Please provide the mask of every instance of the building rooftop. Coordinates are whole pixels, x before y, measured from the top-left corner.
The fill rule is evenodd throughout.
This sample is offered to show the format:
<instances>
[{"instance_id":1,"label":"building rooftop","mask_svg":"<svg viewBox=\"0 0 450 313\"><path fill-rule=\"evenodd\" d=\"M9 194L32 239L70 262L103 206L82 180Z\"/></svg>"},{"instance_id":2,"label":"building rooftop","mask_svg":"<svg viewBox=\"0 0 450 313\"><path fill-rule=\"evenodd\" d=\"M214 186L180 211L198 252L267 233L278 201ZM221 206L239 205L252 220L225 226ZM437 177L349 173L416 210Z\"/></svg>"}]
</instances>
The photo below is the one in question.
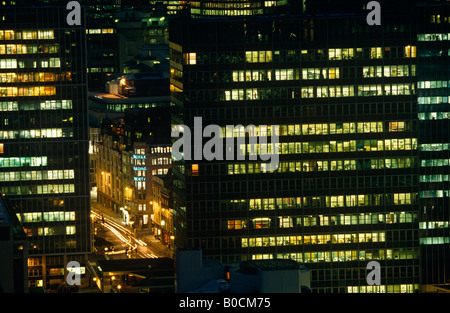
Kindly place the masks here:
<instances>
[{"instance_id":1,"label":"building rooftop","mask_svg":"<svg viewBox=\"0 0 450 313\"><path fill-rule=\"evenodd\" d=\"M299 263L293 260L287 259L270 259L266 260L253 260L241 262L239 272L249 274L257 274L258 270L264 270L262 271L273 270L296 269L300 269L302 271L309 271L306 267Z\"/></svg>"},{"instance_id":2,"label":"building rooftop","mask_svg":"<svg viewBox=\"0 0 450 313\"><path fill-rule=\"evenodd\" d=\"M156 96L134 97L128 97L120 95L99 91L88 91L88 95L90 99L99 103L110 104L142 103L150 101L153 102L166 102L170 100L170 96Z\"/></svg>"},{"instance_id":3,"label":"building rooftop","mask_svg":"<svg viewBox=\"0 0 450 313\"><path fill-rule=\"evenodd\" d=\"M11 223L11 218L4 202L3 198L1 198L0 203L0 223Z\"/></svg>"},{"instance_id":4,"label":"building rooftop","mask_svg":"<svg viewBox=\"0 0 450 313\"><path fill-rule=\"evenodd\" d=\"M0 225L3 224L11 224L13 228L13 232L14 240L22 240L26 238L26 237L21 224L18 219L12 205L7 198L2 195L0 195Z\"/></svg>"}]
</instances>

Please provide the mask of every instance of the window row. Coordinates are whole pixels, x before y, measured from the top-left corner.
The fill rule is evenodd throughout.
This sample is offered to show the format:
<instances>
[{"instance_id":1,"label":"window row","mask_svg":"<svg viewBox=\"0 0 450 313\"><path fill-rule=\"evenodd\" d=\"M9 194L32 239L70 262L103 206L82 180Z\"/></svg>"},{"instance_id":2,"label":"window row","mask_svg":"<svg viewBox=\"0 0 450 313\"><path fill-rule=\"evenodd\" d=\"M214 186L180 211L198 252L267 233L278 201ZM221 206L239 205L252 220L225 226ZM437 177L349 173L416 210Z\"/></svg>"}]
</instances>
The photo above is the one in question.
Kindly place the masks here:
<instances>
[{"instance_id":1,"label":"window row","mask_svg":"<svg viewBox=\"0 0 450 313\"><path fill-rule=\"evenodd\" d=\"M418 116L419 120L435 120L446 119L450 119L450 112L420 112L422 113L418 113Z\"/></svg>"},{"instance_id":2,"label":"window row","mask_svg":"<svg viewBox=\"0 0 450 313\"><path fill-rule=\"evenodd\" d=\"M24 223L39 222L45 221L46 222L50 222L71 221L75 221L75 211L55 211L53 212L37 212L21 213L17 213L18 220Z\"/></svg>"},{"instance_id":3,"label":"window row","mask_svg":"<svg viewBox=\"0 0 450 313\"><path fill-rule=\"evenodd\" d=\"M328 49L328 60L337 60L362 59L370 59L393 58L416 58L416 47L408 45L403 47L384 47L356 48L344 48Z\"/></svg>"},{"instance_id":4,"label":"window row","mask_svg":"<svg viewBox=\"0 0 450 313\"><path fill-rule=\"evenodd\" d=\"M280 69L267 69L247 70L233 71L230 76L230 72L190 72L189 77L191 82L245 82L271 81L303 80L333 79L362 77L366 78L375 77L404 77L416 75L416 65L411 65L411 70L409 65L387 65L385 66L349 67L341 67L341 71L339 67L313 68L308 68L298 69L294 68Z\"/></svg>"},{"instance_id":5,"label":"window row","mask_svg":"<svg viewBox=\"0 0 450 313\"><path fill-rule=\"evenodd\" d=\"M136 180L134 181L136 190L140 191L142 190L146 190L146 181L140 180Z\"/></svg>"},{"instance_id":6,"label":"window row","mask_svg":"<svg viewBox=\"0 0 450 313\"><path fill-rule=\"evenodd\" d=\"M26 167L43 166L47 166L47 156L42 156L38 157L0 157L0 168L19 167Z\"/></svg>"},{"instance_id":7,"label":"window row","mask_svg":"<svg viewBox=\"0 0 450 313\"><path fill-rule=\"evenodd\" d=\"M274 80L278 81L293 80L300 80L300 72L302 75L302 79L339 79L339 68L326 68L318 69L320 68L302 69L301 73L299 69L292 69L279 69L271 70L266 69L239 71L232 71L232 81L235 82L268 81ZM223 81L228 81L227 73L224 73ZM204 81L204 78L197 75L199 79ZM217 78L220 79L220 76Z\"/></svg>"},{"instance_id":8,"label":"window row","mask_svg":"<svg viewBox=\"0 0 450 313\"><path fill-rule=\"evenodd\" d=\"M72 235L76 234L76 227L74 226L55 226L53 227L45 227L31 228L27 228L25 227L24 229L26 236L43 236L64 235Z\"/></svg>"},{"instance_id":9,"label":"window row","mask_svg":"<svg viewBox=\"0 0 450 313\"><path fill-rule=\"evenodd\" d=\"M7 44L5 45L0 45L0 55L9 54L24 54L47 53L58 53L59 51L59 45L57 44L43 44L39 45L27 44Z\"/></svg>"},{"instance_id":10,"label":"window row","mask_svg":"<svg viewBox=\"0 0 450 313\"><path fill-rule=\"evenodd\" d=\"M449 40L450 38L450 34L448 33L429 33L425 34L418 34L417 36L417 40L420 41L438 41Z\"/></svg>"},{"instance_id":11,"label":"window row","mask_svg":"<svg viewBox=\"0 0 450 313\"><path fill-rule=\"evenodd\" d=\"M351 214L351 213L332 215L314 215L300 216L296 217L296 226L301 227L324 226L355 225L365 225L385 223L390 224L417 222L417 212L400 212L391 212L387 213L383 212L378 212ZM228 220L225 228L229 230L242 229L247 229L248 225L247 220L232 219L234 220ZM427 224L430 228L441 227L436 225L443 225L442 227L448 226L448 222L445 224L430 224L434 222L430 222ZM261 224L264 220L260 218L260 220L254 222L259 222Z\"/></svg>"},{"instance_id":12,"label":"window row","mask_svg":"<svg viewBox=\"0 0 450 313\"><path fill-rule=\"evenodd\" d=\"M356 286L347 286L347 293L416 293L419 289L419 285L415 284L401 284L399 285L390 285Z\"/></svg>"},{"instance_id":13,"label":"window row","mask_svg":"<svg viewBox=\"0 0 450 313\"><path fill-rule=\"evenodd\" d=\"M49 180L68 179L72 179L75 177L74 170L50 170L46 171L33 171L11 172L0 172L0 181L16 181L37 180Z\"/></svg>"},{"instance_id":14,"label":"window row","mask_svg":"<svg viewBox=\"0 0 450 313\"><path fill-rule=\"evenodd\" d=\"M423 198L438 198L449 197L450 195L450 190L438 190L435 189L431 190L421 190L420 193L420 197Z\"/></svg>"},{"instance_id":15,"label":"window row","mask_svg":"<svg viewBox=\"0 0 450 313\"><path fill-rule=\"evenodd\" d=\"M385 232L371 232L369 233L357 233L337 234L315 235L291 236L262 237L248 238L241 238L241 247L263 247L278 246L297 245L320 244L327 244L356 243L379 242L385 242Z\"/></svg>"},{"instance_id":16,"label":"window row","mask_svg":"<svg viewBox=\"0 0 450 313\"><path fill-rule=\"evenodd\" d=\"M231 202L243 204L245 207L248 203L248 210L268 210L283 209L307 207L339 207L372 206L395 205L408 205L416 203L417 198L417 194L413 193L395 193L391 194L340 195L328 196L306 197L273 198L261 198L253 199L231 200Z\"/></svg>"},{"instance_id":17,"label":"window row","mask_svg":"<svg viewBox=\"0 0 450 313\"><path fill-rule=\"evenodd\" d=\"M443 151L450 150L450 144L448 143L431 143L429 144L422 144L419 146L419 150L422 151Z\"/></svg>"},{"instance_id":18,"label":"window row","mask_svg":"<svg viewBox=\"0 0 450 313\"><path fill-rule=\"evenodd\" d=\"M13 69L17 68L17 59L0 59L0 69Z\"/></svg>"},{"instance_id":19,"label":"window row","mask_svg":"<svg viewBox=\"0 0 450 313\"><path fill-rule=\"evenodd\" d=\"M326 160L300 161L280 162L278 168L275 172L283 173L288 172L309 172L332 171L341 171L371 169L386 169L409 168L415 168L415 158L409 157L400 157L402 158L372 159L359 159L337 160ZM227 175L246 174L256 174L270 172L265 163L241 163L237 164L227 164Z\"/></svg>"},{"instance_id":20,"label":"window row","mask_svg":"<svg viewBox=\"0 0 450 313\"><path fill-rule=\"evenodd\" d=\"M422 237L420 238L419 239L419 243L423 245L427 245L444 244L449 244L450 242L450 237Z\"/></svg>"},{"instance_id":21,"label":"window row","mask_svg":"<svg viewBox=\"0 0 450 313\"><path fill-rule=\"evenodd\" d=\"M295 253L277 254L277 258L281 259L286 258L294 260L301 263L333 262L363 261L368 260L394 260L417 259L419 254L418 250L414 248L406 249L403 248L399 249L376 249L354 250L327 251L319 252L305 252ZM253 260L264 256L262 255L252 255ZM269 259L273 257L272 255L266 255Z\"/></svg>"},{"instance_id":22,"label":"window row","mask_svg":"<svg viewBox=\"0 0 450 313\"><path fill-rule=\"evenodd\" d=\"M34 73L0 73L0 83L6 83L29 82L45 82L66 81L71 81L71 73L69 72L60 73L44 72L36 72Z\"/></svg>"},{"instance_id":23,"label":"window row","mask_svg":"<svg viewBox=\"0 0 450 313\"><path fill-rule=\"evenodd\" d=\"M13 195L27 195L48 194L71 193L75 193L75 188L74 184L63 184L55 185L50 184L46 185L33 185L11 186L4 186L0 187L1 192L6 194Z\"/></svg>"},{"instance_id":24,"label":"window row","mask_svg":"<svg viewBox=\"0 0 450 313\"><path fill-rule=\"evenodd\" d=\"M145 177L146 175L146 171L144 170L135 170L135 173L136 177L134 178L139 177ZM136 179L134 180L138 180L140 179Z\"/></svg>"},{"instance_id":25,"label":"window row","mask_svg":"<svg viewBox=\"0 0 450 313\"><path fill-rule=\"evenodd\" d=\"M433 167L448 166L450 163L450 159L422 159L421 162L421 167Z\"/></svg>"},{"instance_id":26,"label":"window row","mask_svg":"<svg viewBox=\"0 0 450 313\"><path fill-rule=\"evenodd\" d=\"M48 96L55 95L56 93L56 87L52 86L45 86L23 87L1 87L0 85L0 97L15 97L44 96Z\"/></svg>"},{"instance_id":27,"label":"window row","mask_svg":"<svg viewBox=\"0 0 450 313\"><path fill-rule=\"evenodd\" d=\"M440 81L418 81L418 88L421 89L440 88L448 88L449 84L449 83L447 80L443 81L438 80Z\"/></svg>"},{"instance_id":28,"label":"window row","mask_svg":"<svg viewBox=\"0 0 450 313\"><path fill-rule=\"evenodd\" d=\"M31 59L17 61L17 59L0 59L0 69L5 69L28 68L38 68L38 64L41 68L59 68L61 67L61 63L60 58L46 58L48 59L43 59L38 63L38 61Z\"/></svg>"},{"instance_id":29,"label":"window row","mask_svg":"<svg viewBox=\"0 0 450 313\"><path fill-rule=\"evenodd\" d=\"M166 168L162 168L158 169L152 170L152 175L166 175L168 173L168 169Z\"/></svg>"},{"instance_id":30,"label":"window row","mask_svg":"<svg viewBox=\"0 0 450 313\"><path fill-rule=\"evenodd\" d=\"M114 32L114 28L105 28L101 29L86 29L86 34L113 34Z\"/></svg>"},{"instance_id":31,"label":"window row","mask_svg":"<svg viewBox=\"0 0 450 313\"><path fill-rule=\"evenodd\" d=\"M259 88L237 89L220 90L214 89L206 89L186 90L185 95L192 101L204 102L213 101L231 101L254 100L287 99L314 98L344 97L365 96L387 96L410 95L415 94L415 88L414 84L395 84L391 85L371 85L359 86L355 95L355 87L351 85L339 86L295 87L275 87ZM306 111L308 107L304 107L303 110ZM356 107L350 110L355 111Z\"/></svg>"},{"instance_id":32,"label":"window row","mask_svg":"<svg viewBox=\"0 0 450 313\"><path fill-rule=\"evenodd\" d=\"M357 94L355 94L355 86L319 86L301 87L301 97L304 98L339 97L352 97L356 95L359 96L377 96L404 95L408 95L415 94L415 84L387 84L383 85L379 84L380 85L361 85L357 86ZM244 100L239 98L240 99L232 99L235 100Z\"/></svg>"},{"instance_id":33,"label":"window row","mask_svg":"<svg viewBox=\"0 0 450 313\"><path fill-rule=\"evenodd\" d=\"M440 174L435 174L433 175L420 175L419 177L419 181L422 182L444 182L449 181L449 175L445 174L446 175Z\"/></svg>"},{"instance_id":34,"label":"window row","mask_svg":"<svg viewBox=\"0 0 450 313\"><path fill-rule=\"evenodd\" d=\"M432 15L430 16L431 20L431 23L439 23L437 24L444 23L450 23L450 17L448 16L443 16L439 14L437 15Z\"/></svg>"},{"instance_id":35,"label":"window row","mask_svg":"<svg viewBox=\"0 0 450 313\"><path fill-rule=\"evenodd\" d=\"M20 104L16 101L8 101L0 102L0 111L4 111L33 110L47 110L68 109L72 109L72 100L46 100L39 102L21 102Z\"/></svg>"},{"instance_id":36,"label":"window row","mask_svg":"<svg viewBox=\"0 0 450 313\"><path fill-rule=\"evenodd\" d=\"M0 30L0 40L15 40L19 39L20 40L43 39L54 39L54 30L49 29L51 30Z\"/></svg>"},{"instance_id":37,"label":"window row","mask_svg":"<svg viewBox=\"0 0 450 313\"><path fill-rule=\"evenodd\" d=\"M152 147L150 148L151 154L166 154L171 153L172 149L173 148L169 146L165 147L163 146L159 146L157 147Z\"/></svg>"},{"instance_id":38,"label":"window row","mask_svg":"<svg viewBox=\"0 0 450 313\"><path fill-rule=\"evenodd\" d=\"M249 156L272 154L297 154L320 153L350 152L361 151L392 151L413 150L417 149L417 138L401 138L403 139L367 140L330 141L304 142L274 143L260 144L252 143L239 145L240 155L251 155ZM449 144L440 144L444 146Z\"/></svg>"},{"instance_id":39,"label":"window row","mask_svg":"<svg viewBox=\"0 0 450 313\"><path fill-rule=\"evenodd\" d=\"M421 48L418 52L418 56L421 57L441 57L445 56L445 57L450 55L450 48L449 50L439 49Z\"/></svg>"},{"instance_id":40,"label":"window row","mask_svg":"<svg viewBox=\"0 0 450 313\"><path fill-rule=\"evenodd\" d=\"M164 158L153 158L152 161L152 165L164 165L171 164L171 159L167 157L162 157Z\"/></svg>"},{"instance_id":41,"label":"window row","mask_svg":"<svg viewBox=\"0 0 450 313\"><path fill-rule=\"evenodd\" d=\"M110 73L115 71L115 68L113 67L102 67L104 68L96 67L91 67L86 69L87 73Z\"/></svg>"},{"instance_id":42,"label":"window row","mask_svg":"<svg viewBox=\"0 0 450 313\"><path fill-rule=\"evenodd\" d=\"M311 49L297 50L278 50L246 51L243 53L240 51L227 51L199 53L193 52L184 54L184 64L189 64L193 65L200 64L233 64L246 62L247 63L287 62L312 61L320 60L325 61L364 59L380 59L415 58L417 53L416 46L406 45L408 46L376 47L354 48Z\"/></svg>"},{"instance_id":43,"label":"window row","mask_svg":"<svg viewBox=\"0 0 450 313\"><path fill-rule=\"evenodd\" d=\"M418 104L445 104L449 103L450 100L448 96L432 96L430 97L418 97Z\"/></svg>"},{"instance_id":44,"label":"window row","mask_svg":"<svg viewBox=\"0 0 450 313\"><path fill-rule=\"evenodd\" d=\"M419 229L436 229L449 228L449 221L431 221L427 222L419 222Z\"/></svg>"},{"instance_id":45,"label":"window row","mask_svg":"<svg viewBox=\"0 0 450 313\"><path fill-rule=\"evenodd\" d=\"M134 154L137 155L143 155L147 154L145 152L145 148L141 148L143 149L135 149Z\"/></svg>"},{"instance_id":46,"label":"window row","mask_svg":"<svg viewBox=\"0 0 450 313\"><path fill-rule=\"evenodd\" d=\"M46 129L34 129L28 130L12 131L0 130L0 139L11 139L24 138L28 139L33 138L63 138L73 137L73 130L68 128L50 128Z\"/></svg>"},{"instance_id":47,"label":"window row","mask_svg":"<svg viewBox=\"0 0 450 313\"><path fill-rule=\"evenodd\" d=\"M272 58L273 52L271 51L246 51L245 54L245 61L249 63L257 63L268 62L272 62Z\"/></svg>"},{"instance_id":48,"label":"window row","mask_svg":"<svg viewBox=\"0 0 450 313\"><path fill-rule=\"evenodd\" d=\"M249 137L259 136L272 136L272 131L275 136L288 136L311 135L347 134L352 133L380 133L384 131L394 132L411 131L411 121L389 121L379 122L357 122L344 123L300 124L266 125L249 125L245 127L237 125L235 126L223 126L222 128L221 137L231 138L232 137L247 137L247 133Z\"/></svg>"},{"instance_id":49,"label":"window row","mask_svg":"<svg viewBox=\"0 0 450 313\"><path fill-rule=\"evenodd\" d=\"M416 65L411 65L411 75L409 69L410 69L409 65L387 65L383 66L367 66L363 67L363 78L380 77L399 77L416 76Z\"/></svg>"}]
</instances>

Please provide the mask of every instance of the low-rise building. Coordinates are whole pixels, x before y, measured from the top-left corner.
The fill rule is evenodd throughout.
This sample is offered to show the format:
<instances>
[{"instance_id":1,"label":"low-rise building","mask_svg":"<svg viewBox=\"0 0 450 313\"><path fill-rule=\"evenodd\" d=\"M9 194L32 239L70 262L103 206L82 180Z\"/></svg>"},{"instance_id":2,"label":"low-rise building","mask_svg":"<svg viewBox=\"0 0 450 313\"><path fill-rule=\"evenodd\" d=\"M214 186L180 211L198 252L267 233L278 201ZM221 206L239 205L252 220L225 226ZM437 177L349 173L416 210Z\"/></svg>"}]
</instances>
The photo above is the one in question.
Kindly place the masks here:
<instances>
[{"instance_id":1,"label":"low-rise building","mask_svg":"<svg viewBox=\"0 0 450 313\"><path fill-rule=\"evenodd\" d=\"M127 259L105 260L98 260L89 264L88 269L93 278L93 281L102 293L174 293L174 261L170 258L150 258L148 259Z\"/></svg>"},{"instance_id":2,"label":"low-rise building","mask_svg":"<svg viewBox=\"0 0 450 313\"><path fill-rule=\"evenodd\" d=\"M96 172L97 195L99 204L122 214L125 222L141 233L158 235L165 244L170 244L172 233L172 215L170 203L170 180L165 179L171 167L171 156L169 110L164 108L148 108L142 109L125 110L124 118L103 121L99 136Z\"/></svg>"},{"instance_id":3,"label":"low-rise building","mask_svg":"<svg viewBox=\"0 0 450 313\"><path fill-rule=\"evenodd\" d=\"M237 293L307 293L311 292L311 273L309 269L300 263L293 260L283 259L251 260L242 262L223 264L217 260L203 258L201 249L176 249L176 284L178 293L220 293L224 292Z\"/></svg>"}]
</instances>

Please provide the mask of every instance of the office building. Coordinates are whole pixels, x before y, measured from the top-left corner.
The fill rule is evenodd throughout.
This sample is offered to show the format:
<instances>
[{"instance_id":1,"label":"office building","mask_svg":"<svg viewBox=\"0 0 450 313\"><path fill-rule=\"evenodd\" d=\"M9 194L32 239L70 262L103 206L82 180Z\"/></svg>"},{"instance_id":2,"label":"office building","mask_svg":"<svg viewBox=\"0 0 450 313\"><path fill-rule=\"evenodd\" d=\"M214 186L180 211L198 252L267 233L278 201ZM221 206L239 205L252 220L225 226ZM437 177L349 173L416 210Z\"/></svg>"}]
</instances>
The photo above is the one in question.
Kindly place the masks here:
<instances>
[{"instance_id":1,"label":"office building","mask_svg":"<svg viewBox=\"0 0 450 313\"><path fill-rule=\"evenodd\" d=\"M116 15L120 8L120 1L114 0L85 0L79 1L86 9L86 25L87 65L88 85L89 89L103 89L105 82L110 79L112 75L120 73L119 58L119 40L116 27Z\"/></svg>"},{"instance_id":2,"label":"office building","mask_svg":"<svg viewBox=\"0 0 450 313\"><path fill-rule=\"evenodd\" d=\"M170 37L172 102L175 109L173 123L187 125L193 131L195 117L202 117L203 126L217 123L222 129L223 137L238 141L233 149L246 155L245 160L190 159L174 162L174 226L176 247L201 249L205 258L218 259L223 263L265 259L292 259L306 265L311 271L311 288L313 292L351 293L358 292L415 292L419 290L420 270L418 227L419 164L416 78L417 72L417 40L412 15L405 14L383 15L383 27L368 27L365 14L343 14L331 16L304 16L298 15L221 18L191 18L184 16L172 21ZM248 137L243 145L237 139L250 136L242 129L227 130L227 125L255 125L257 138L279 135L279 143L268 142L255 147ZM373 259L381 264L381 286L368 285L366 266ZM261 157L279 150L279 166L273 172Z\"/></svg>"},{"instance_id":3,"label":"office building","mask_svg":"<svg viewBox=\"0 0 450 313\"><path fill-rule=\"evenodd\" d=\"M294 1L282 0L264 1L266 0L236 1L232 1L222 0L218 1L212 0L196 0L194 1L190 1L190 12L194 17L217 16L250 16L268 14L274 14L287 13L291 4L298 4Z\"/></svg>"},{"instance_id":4,"label":"office building","mask_svg":"<svg viewBox=\"0 0 450 313\"><path fill-rule=\"evenodd\" d=\"M29 243L29 254L28 265L30 286L47 288L65 282L66 264L70 261L78 261L82 267L91 249L90 231L89 168L88 144L89 140L86 67L86 31L84 23L84 9L81 16L82 26L69 26L66 21L67 10L65 6L44 6L24 7L17 5L2 12L3 19L0 32L0 189L10 200L22 224Z\"/></svg>"},{"instance_id":5,"label":"office building","mask_svg":"<svg viewBox=\"0 0 450 313\"><path fill-rule=\"evenodd\" d=\"M449 98L450 77L449 73L450 47L450 5L441 3L430 5L417 5L418 24L417 45L418 50L417 61L417 84L420 154L420 176L419 180L420 188L419 225L422 268L422 288L424 292L444 291L443 287L447 286L447 293L450 280L450 268L449 187L449 162L450 158L449 117Z\"/></svg>"}]
</instances>

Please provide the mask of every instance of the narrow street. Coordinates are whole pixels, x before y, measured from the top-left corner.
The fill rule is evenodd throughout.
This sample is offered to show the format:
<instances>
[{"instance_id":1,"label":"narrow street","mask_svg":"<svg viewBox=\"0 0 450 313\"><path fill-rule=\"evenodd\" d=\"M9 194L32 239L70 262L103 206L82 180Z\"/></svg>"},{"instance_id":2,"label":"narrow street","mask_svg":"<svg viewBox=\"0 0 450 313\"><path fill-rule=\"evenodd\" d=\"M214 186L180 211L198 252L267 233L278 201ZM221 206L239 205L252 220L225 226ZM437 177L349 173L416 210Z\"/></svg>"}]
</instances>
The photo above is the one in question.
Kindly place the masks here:
<instances>
[{"instance_id":1,"label":"narrow street","mask_svg":"<svg viewBox=\"0 0 450 313\"><path fill-rule=\"evenodd\" d=\"M120 217L114 216L114 212L106 212L100 209L92 207L91 212L94 228L97 228L99 237L101 237L112 243L114 247L114 250L108 249L108 251L104 251L106 256L110 259L133 258L149 258L172 257L174 253L152 235L144 236L142 238L138 238L130 228L126 226L124 222L120 220Z\"/></svg>"}]
</instances>

